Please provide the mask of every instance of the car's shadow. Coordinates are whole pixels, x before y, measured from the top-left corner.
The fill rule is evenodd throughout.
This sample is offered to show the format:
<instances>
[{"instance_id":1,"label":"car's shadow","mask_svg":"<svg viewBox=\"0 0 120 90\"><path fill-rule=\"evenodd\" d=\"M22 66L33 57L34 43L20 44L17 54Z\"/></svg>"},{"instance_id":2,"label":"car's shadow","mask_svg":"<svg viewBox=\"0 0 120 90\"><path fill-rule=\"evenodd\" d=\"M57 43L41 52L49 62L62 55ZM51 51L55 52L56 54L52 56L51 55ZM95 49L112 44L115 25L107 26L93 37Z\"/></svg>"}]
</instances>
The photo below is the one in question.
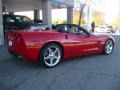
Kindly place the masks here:
<instances>
[{"instance_id":1,"label":"car's shadow","mask_svg":"<svg viewBox=\"0 0 120 90\"><path fill-rule=\"evenodd\" d=\"M14 57L11 56L12 60L12 62L15 66L25 68L33 68L31 69L37 68L42 69L46 69L48 68L44 66L37 62L31 62L31 61L20 58ZM61 61L60 65L58 65L55 67L53 68L60 67L61 67L66 64L79 63L77 62L81 63L80 62L89 60L89 58L95 58L102 56L101 54L96 54L94 55L90 55L77 57L64 60ZM104 56L104 55L103 54L103 56ZM90 60L91 60L92 59L90 59Z\"/></svg>"},{"instance_id":2,"label":"car's shadow","mask_svg":"<svg viewBox=\"0 0 120 90\"><path fill-rule=\"evenodd\" d=\"M72 58L64 60L62 60L62 63L69 63L70 61L70 63L74 62L87 61L92 59L90 58L97 58L102 56L106 56L105 55L97 54L94 54L90 55L84 55Z\"/></svg>"},{"instance_id":3,"label":"car's shadow","mask_svg":"<svg viewBox=\"0 0 120 90\"><path fill-rule=\"evenodd\" d=\"M29 61L22 58L15 57L11 57L13 61L13 63L17 65L18 66L22 67L35 68L40 68L41 67L38 63Z\"/></svg>"}]
</instances>

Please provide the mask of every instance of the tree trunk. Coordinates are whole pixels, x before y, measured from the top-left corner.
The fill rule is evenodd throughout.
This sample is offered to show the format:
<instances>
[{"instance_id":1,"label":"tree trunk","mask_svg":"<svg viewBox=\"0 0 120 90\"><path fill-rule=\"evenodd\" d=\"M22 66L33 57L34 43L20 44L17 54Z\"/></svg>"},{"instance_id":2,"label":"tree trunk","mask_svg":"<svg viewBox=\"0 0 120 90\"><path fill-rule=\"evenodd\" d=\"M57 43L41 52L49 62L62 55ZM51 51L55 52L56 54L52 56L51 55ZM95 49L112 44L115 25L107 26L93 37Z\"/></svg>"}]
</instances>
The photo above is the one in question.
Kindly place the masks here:
<instances>
[{"instance_id":1,"label":"tree trunk","mask_svg":"<svg viewBox=\"0 0 120 90\"><path fill-rule=\"evenodd\" d=\"M80 11L79 20L78 25L81 26L82 17L83 13L83 10L85 6L85 5L84 3Z\"/></svg>"},{"instance_id":2,"label":"tree trunk","mask_svg":"<svg viewBox=\"0 0 120 90\"><path fill-rule=\"evenodd\" d=\"M83 13L81 8L80 12L78 25L81 26L82 17L82 13Z\"/></svg>"}]
</instances>

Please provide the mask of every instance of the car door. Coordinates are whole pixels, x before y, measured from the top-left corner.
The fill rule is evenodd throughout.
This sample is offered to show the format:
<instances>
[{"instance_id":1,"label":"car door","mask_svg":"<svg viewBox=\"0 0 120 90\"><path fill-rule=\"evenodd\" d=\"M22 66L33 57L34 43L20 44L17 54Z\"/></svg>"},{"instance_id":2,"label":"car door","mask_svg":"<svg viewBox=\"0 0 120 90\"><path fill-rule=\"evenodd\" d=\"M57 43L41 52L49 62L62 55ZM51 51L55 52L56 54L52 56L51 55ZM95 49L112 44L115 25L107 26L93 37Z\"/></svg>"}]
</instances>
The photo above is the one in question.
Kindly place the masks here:
<instances>
[{"instance_id":1,"label":"car door","mask_svg":"<svg viewBox=\"0 0 120 90\"><path fill-rule=\"evenodd\" d=\"M83 47L84 47L83 43L85 43L84 40L86 37L80 37L80 34L77 32L79 31L78 27L70 24L71 25L67 25L67 33L68 31L67 37L68 37L67 41L69 49L70 50L68 50L71 55L74 56L81 56L79 55L83 54Z\"/></svg>"},{"instance_id":2,"label":"car door","mask_svg":"<svg viewBox=\"0 0 120 90\"><path fill-rule=\"evenodd\" d=\"M66 55L64 56L68 57L72 57L80 55L78 51L80 50L78 50L79 48L79 35L77 35L73 33L71 27L70 29L70 25L66 24L61 24L55 28L60 32L64 34L62 35L65 35L66 38L64 42L65 47L64 45L65 49L64 47L65 51L65 53Z\"/></svg>"},{"instance_id":3,"label":"car door","mask_svg":"<svg viewBox=\"0 0 120 90\"><path fill-rule=\"evenodd\" d=\"M75 27L78 27L79 30L78 34L79 32L79 39L80 43L81 43L79 47L81 50L81 53L86 54L90 54L97 53L99 50L100 42L98 38L91 34L87 33L87 31L86 31L80 27L77 26ZM81 48L82 48L83 49L81 49Z\"/></svg>"},{"instance_id":4,"label":"car door","mask_svg":"<svg viewBox=\"0 0 120 90\"><path fill-rule=\"evenodd\" d=\"M95 39L94 36L90 35L85 31L83 31L85 30L75 25L71 25L73 26L68 26L69 30L68 39L69 40L71 44L70 43L72 50L70 48L71 51L70 52L74 54L76 55L74 56L78 56L82 54L89 54L96 53L99 49L99 42L96 37Z\"/></svg>"}]
</instances>

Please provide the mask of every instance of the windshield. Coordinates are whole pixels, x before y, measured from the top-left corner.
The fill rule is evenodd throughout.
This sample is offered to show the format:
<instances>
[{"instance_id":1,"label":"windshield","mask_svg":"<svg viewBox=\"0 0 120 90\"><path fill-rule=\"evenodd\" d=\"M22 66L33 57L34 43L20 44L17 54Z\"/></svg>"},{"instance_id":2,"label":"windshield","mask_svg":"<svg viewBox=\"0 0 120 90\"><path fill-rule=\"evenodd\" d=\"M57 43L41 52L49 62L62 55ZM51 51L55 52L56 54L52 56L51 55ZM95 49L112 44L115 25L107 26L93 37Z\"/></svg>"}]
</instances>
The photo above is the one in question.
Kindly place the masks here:
<instances>
[{"instance_id":1,"label":"windshield","mask_svg":"<svg viewBox=\"0 0 120 90\"><path fill-rule=\"evenodd\" d=\"M16 16L15 19L19 22L31 22L33 21L29 18L24 16Z\"/></svg>"}]
</instances>

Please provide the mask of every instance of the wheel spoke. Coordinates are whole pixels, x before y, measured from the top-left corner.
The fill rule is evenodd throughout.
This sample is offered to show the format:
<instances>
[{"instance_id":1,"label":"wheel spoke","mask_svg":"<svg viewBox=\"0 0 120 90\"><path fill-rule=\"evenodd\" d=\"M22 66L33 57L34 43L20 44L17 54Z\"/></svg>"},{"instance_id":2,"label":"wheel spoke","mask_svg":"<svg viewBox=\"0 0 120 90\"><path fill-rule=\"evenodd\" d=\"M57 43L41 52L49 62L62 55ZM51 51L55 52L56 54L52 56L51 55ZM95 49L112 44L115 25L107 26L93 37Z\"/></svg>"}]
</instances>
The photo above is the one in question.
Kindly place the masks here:
<instances>
[{"instance_id":1,"label":"wheel spoke","mask_svg":"<svg viewBox=\"0 0 120 90\"><path fill-rule=\"evenodd\" d=\"M112 50L113 47L112 46L108 49Z\"/></svg>"},{"instance_id":2,"label":"wheel spoke","mask_svg":"<svg viewBox=\"0 0 120 90\"><path fill-rule=\"evenodd\" d=\"M54 55L59 51L57 47L53 53L54 53Z\"/></svg>"},{"instance_id":3,"label":"wheel spoke","mask_svg":"<svg viewBox=\"0 0 120 90\"><path fill-rule=\"evenodd\" d=\"M108 49L110 48L107 48L107 52L108 54L110 50Z\"/></svg>"},{"instance_id":4,"label":"wheel spoke","mask_svg":"<svg viewBox=\"0 0 120 90\"><path fill-rule=\"evenodd\" d=\"M43 58L46 60L50 59L50 56L48 56Z\"/></svg>"},{"instance_id":5,"label":"wheel spoke","mask_svg":"<svg viewBox=\"0 0 120 90\"><path fill-rule=\"evenodd\" d=\"M49 53L53 52L52 51L51 48L48 48Z\"/></svg>"},{"instance_id":6,"label":"wheel spoke","mask_svg":"<svg viewBox=\"0 0 120 90\"><path fill-rule=\"evenodd\" d=\"M112 42L110 40L109 45L112 45Z\"/></svg>"},{"instance_id":7,"label":"wheel spoke","mask_svg":"<svg viewBox=\"0 0 120 90\"><path fill-rule=\"evenodd\" d=\"M51 67L53 64L53 59L51 57L49 64Z\"/></svg>"},{"instance_id":8,"label":"wheel spoke","mask_svg":"<svg viewBox=\"0 0 120 90\"><path fill-rule=\"evenodd\" d=\"M61 58L58 56L54 56L54 60L55 59L57 60Z\"/></svg>"}]
</instances>

